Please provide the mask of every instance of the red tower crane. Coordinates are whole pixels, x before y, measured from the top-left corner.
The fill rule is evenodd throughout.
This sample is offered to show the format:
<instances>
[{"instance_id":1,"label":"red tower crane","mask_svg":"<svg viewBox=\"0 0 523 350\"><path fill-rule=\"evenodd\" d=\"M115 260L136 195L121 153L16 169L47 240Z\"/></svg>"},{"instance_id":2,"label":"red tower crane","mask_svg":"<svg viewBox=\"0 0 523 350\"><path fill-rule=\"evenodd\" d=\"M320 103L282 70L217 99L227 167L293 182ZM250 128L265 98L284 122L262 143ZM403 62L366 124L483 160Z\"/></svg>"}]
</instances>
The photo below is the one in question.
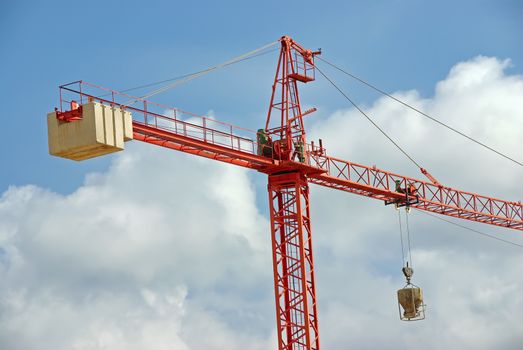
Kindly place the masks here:
<instances>
[{"instance_id":1,"label":"red tower crane","mask_svg":"<svg viewBox=\"0 0 523 350\"><path fill-rule=\"evenodd\" d=\"M424 169L419 169L430 181L420 180L329 156L320 141L317 145L307 142L303 117L316 109L302 111L298 91L298 84L315 80L315 56L321 53L305 49L286 35L279 40L281 47L265 128L256 132L211 119L194 115L81 81L60 86L60 109L56 109L56 117L62 123L75 123L82 118L82 105L89 101L131 112L133 138L140 141L252 169L268 175L268 186L278 343L279 350L320 350L309 194L309 183L315 184L376 199L399 206L408 206L434 213L523 231L523 205L519 202L506 201L443 186Z\"/></svg>"}]
</instances>

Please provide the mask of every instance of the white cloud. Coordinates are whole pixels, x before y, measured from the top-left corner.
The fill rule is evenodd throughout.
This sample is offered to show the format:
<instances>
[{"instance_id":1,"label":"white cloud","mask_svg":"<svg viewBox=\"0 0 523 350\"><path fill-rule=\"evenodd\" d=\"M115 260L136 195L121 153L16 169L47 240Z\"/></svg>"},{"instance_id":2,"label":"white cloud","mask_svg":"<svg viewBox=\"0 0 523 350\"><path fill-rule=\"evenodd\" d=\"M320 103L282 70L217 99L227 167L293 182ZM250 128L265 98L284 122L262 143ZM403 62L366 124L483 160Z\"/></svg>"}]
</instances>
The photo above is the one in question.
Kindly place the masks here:
<instances>
[{"instance_id":1,"label":"white cloud","mask_svg":"<svg viewBox=\"0 0 523 350\"><path fill-rule=\"evenodd\" d=\"M504 74L504 70L508 68L509 61L479 56L471 60L457 64L451 71L446 79L436 84L436 92L434 98L422 98L417 91L398 92L393 95L475 138L521 161L523 157L523 113L523 77ZM523 195L522 187L512 187L523 174L521 168L498 156L430 121L390 99L384 97L379 99L371 106L363 106L364 110L376 120L408 153L445 185L480 193L490 190L485 184L496 184L493 195L514 200L521 199ZM315 124L309 134L315 138L322 137L329 153L363 164L375 162L378 167L412 176L423 177L409 161L365 119L353 108L337 112L327 119Z\"/></svg>"},{"instance_id":2,"label":"white cloud","mask_svg":"<svg viewBox=\"0 0 523 350\"><path fill-rule=\"evenodd\" d=\"M231 343L231 349L241 346L251 349L263 348L263 343L270 340L272 313L265 310L272 300L271 295L259 291L270 291L272 284L271 271L265 268L270 262L269 236L264 233L268 223L255 207L255 194L244 170L176 154L170 151L136 144L117 158L108 173L88 175L84 185L70 195L61 196L34 186L13 187L3 194L0 203L0 245L2 249L0 293L0 343L11 349L168 349L198 349L192 345L219 339L184 339L184 334L191 334L203 318L207 326L223 330L218 334L222 343ZM244 341L235 337L233 327L244 328ZM247 338L257 338L257 342L247 342ZM229 318L236 313L237 320Z\"/></svg>"},{"instance_id":3,"label":"white cloud","mask_svg":"<svg viewBox=\"0 0 523 350\"><path fill-rule=\"evenodd\" d=\"M34 186L12 187L0 197L0 348L9 350L112 349L275 349L274 315L269 226L265 208L256 208L256 196L266 202L264 189L257 194L248 171L136 142L116 158L107 173L88 175L84 185L69 195L59 195ZM324 348L443 349L518 349L523 341L523 299L518 292L523 289L519 268L523 263L521 249L476 236L415 212L411 213L415 282L424 288L427 306L427 320L409 325L399 322L395 293L403 284L396 211L376 201L314 186L311 203L322 344ZM519 159L523 137L523 77L506 75L509 62L483 56L456 65L445 80L437 84L434 98L423 98L415 91L400 92L395 95ZM519 168L453 136L384 98L364 108L444 184L514 200L523 198ZM339 111L312 126L310 135L321 136L329 154L409 175L422 176L352 109ZM519 232L508 232L481 225L476 228L516 240Z\"/></svg>"},{"instance_id":4,"label":"white cloud","mask_svg":"<svg viewBox=\"0 0 523 350\"><path fill-rule=\"evenodd\" d=\"M395 290L402 286L400 245L397 213L393 209L373 200L333 192L327 189L314 189L312 203L317 256L320 300L321 321L323 346L334 347L349 343L356 348L408 349L422 347L432 349L518 349L523 341L523 322L519 316L523 310L523 300L516 291L523 289L519 267L523 262L522 250L446 224L415 211L410 214L413 243L414 281L424 289L427 306L427 320L414 324L400 324L395 306ZM520 160L523 155L523 99L523 77L506 75L509 62L485 57L477 57L469 61L457 64L446 79L438 84L434 98L421 98L416 91L398 92L395 96ZM511 200L523 199L522 174L521 168L455 136L399 105L381 97L371 106L364 106L365 110L411 154L445 185ZM315 138L322 137L330 155L424 179L422 174L354 109L346 109L314 124L310 134ZM461 223L523 244L521 232L462 222ZM332 283L340 278L351 282ZM335 326L333 333L325 334L325 323L329 332Z\"/></svg>"}]
</instances>

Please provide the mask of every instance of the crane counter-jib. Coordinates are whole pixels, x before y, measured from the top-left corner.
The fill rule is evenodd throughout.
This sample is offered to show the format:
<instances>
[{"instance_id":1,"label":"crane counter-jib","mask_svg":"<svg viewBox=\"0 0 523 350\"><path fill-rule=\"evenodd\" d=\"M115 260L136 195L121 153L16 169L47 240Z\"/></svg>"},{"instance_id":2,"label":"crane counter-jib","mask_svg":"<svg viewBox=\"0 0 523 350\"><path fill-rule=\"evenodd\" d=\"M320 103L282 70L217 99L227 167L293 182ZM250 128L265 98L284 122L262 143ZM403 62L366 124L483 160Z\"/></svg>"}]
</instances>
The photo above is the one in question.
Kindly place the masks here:
<instances>
[{"instance_id":1,"label":"crane counter-jib","mask_svg":"<svg viewBox=\"0 0 523 350\"><path fill-rule=\"evenodd\" d=\"M222 150L226 149L243 156L250 154L249 158L258 153L255 131L222 122L213 118L200 116L187 112L115 91L81 81L60 86L60 108L55 110L56 116L63 121L72 121L81 119L81 109L84 104L94 103L117 110L124 110L131 113L134 126L148 126L149 130L167 132L180 136L187 140L198 140L209 146L214 145ZM267 159L258 159L264 165L269 164ZM134 127L134 132L140 132L141 128ZM92 147L98 147L99 140L95 140L96 144Z\"/></svg>"}]
</instances>

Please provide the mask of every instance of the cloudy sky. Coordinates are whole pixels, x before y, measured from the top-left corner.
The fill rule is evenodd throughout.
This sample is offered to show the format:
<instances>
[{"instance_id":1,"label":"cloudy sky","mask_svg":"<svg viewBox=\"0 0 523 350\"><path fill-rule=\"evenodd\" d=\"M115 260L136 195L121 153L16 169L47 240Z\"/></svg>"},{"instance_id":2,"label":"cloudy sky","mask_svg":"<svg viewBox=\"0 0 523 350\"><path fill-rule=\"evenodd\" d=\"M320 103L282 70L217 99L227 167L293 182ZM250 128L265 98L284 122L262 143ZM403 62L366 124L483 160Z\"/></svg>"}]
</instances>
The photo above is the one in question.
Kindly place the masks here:
<instances>
[{"instance_id":1,"label":"cloudy sky","mask_svg":"<svg viewBox=\"0 0 523 350\"><path fill-rule=\"evenodd\" d=\"M521 45L523 7L519 1L473 1L426 3L419 1L331 2L324 4L289 1L285 8L278 2L195 2L191 5L157 1L114 3L96 1L75 5L68 1L4 1L0 6L0 94L4 106L0 182L0 350L134 349L275 349L276 339L266 179L260 174L137 142L127 143L125 152L79 163L51 157L47 153L45 115L58 104L58 84L81 79L119 90L200 70L256 48L289 34L309 48L322 48L327 59L371 81L409 103L513 157L523 160L523 52ZM397 211L379 202L314 186L311 197L321 340L324 349L418 349L520 349L523 342L523 249L468 231L413 210L410 215L415 283L424 289L427 320L407 324L399 320L395 293L403 284ZM337 82L420 163L445 185L509 200L523 200L522 168L353 83L323 64L324 71ZM231 67L181 87L153 100L254 129L264 123L276 60L275 52ZM302 89L302 102L319 110L306 121L310 139L322 138L330 155L416 177L423 176L324 81L320 79ZM523 245L522 233L461 221L465 226Z\"/></svg>"}]
</instances>

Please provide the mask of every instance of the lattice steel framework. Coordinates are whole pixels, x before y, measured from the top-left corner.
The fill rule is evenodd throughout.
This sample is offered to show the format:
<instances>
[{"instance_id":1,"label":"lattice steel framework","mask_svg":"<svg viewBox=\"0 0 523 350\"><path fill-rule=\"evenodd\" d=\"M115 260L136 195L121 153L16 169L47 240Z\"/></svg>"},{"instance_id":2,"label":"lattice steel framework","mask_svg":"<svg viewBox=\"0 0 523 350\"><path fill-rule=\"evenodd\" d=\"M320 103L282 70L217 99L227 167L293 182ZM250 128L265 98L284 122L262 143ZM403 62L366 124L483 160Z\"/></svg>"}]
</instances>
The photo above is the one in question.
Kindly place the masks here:
<instances>
[{"instance_id":1,"label":"lattice steel framework","mask_svg":"<svg viewBox=\"0 0 523 350\"><path fill-rule=\"evenodd\" d=\"M269 195L273 257L274 279L279 350L320 350L319 339L312 244L312 237L309 204L309 188L306 178L298 172L289 173L269 176Z\"/></svg>"},{"instance_id":2,"label":"lattice steel framework","mask_svg":"<svg viewBox=\"0 0 523 350\"><path fill-rule=\"evenodd\" d=\"M314 80L314 56L321 53L305 49L289 37L285 36L280 39L281 44L281 48L274 81L265 129L268 134L272 136L276 146L275 151L277 158L287 160L293 157L293 149L298 144L304 145L306 143L302 112L298 90L298 82L306 83ZM273 122L277 125L272 127Z\"/></svg>"}]
</instances>

